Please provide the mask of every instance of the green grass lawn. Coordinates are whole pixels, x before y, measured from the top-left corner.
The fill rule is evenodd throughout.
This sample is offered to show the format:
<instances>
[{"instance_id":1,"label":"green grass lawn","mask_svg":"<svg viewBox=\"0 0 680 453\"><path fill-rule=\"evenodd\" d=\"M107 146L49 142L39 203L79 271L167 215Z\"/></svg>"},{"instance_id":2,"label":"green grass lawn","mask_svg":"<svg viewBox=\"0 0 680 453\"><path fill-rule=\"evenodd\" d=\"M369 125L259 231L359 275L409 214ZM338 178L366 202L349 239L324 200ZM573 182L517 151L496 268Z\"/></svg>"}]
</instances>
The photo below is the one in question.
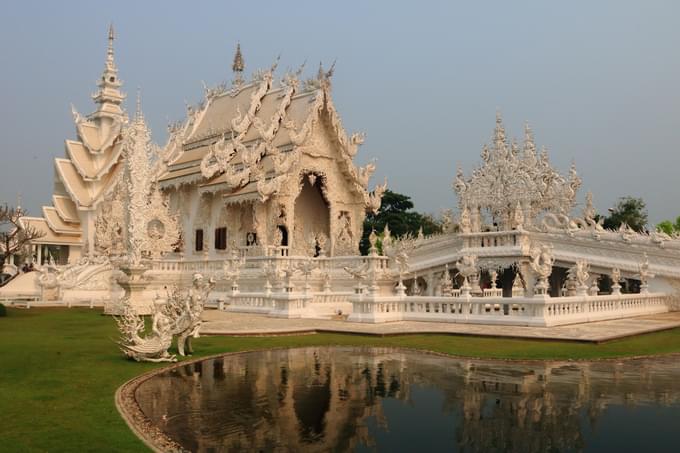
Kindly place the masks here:
<instances>
[{"instance_id":1,"label":"green grass lawn","mask_svg":"<svg viewBox=\"0 0 680 453\"><path fill-rule=\"evenodd\" d=\"M136 363L124 359L114 343L117 333L113 320L96 310L74 309L8 309L8 315L0 320L0 451L147 451L119 416L114 404L114 391L128 379L162 365ZM441 335L421 335L384 337L332 334L272 337L204 337L194 341L197 356L260 348L330 345L365 345L419 348L455 355L485 358L534 359L594 359L680 352L680 328L597 345L580 343L519 340Z\"/></svg>"}]
</instances>

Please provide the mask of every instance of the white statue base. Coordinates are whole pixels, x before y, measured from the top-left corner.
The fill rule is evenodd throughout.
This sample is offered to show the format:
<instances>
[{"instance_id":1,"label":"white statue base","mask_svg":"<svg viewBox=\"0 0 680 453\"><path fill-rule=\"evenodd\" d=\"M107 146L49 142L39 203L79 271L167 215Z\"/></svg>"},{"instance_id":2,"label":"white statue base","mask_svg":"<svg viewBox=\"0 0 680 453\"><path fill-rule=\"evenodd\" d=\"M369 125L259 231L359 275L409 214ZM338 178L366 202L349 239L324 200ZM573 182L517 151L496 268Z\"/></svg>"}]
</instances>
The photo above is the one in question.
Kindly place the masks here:
<instances>
[{"instance_id":1,"label":"white statue base","mask_svg":"<svg viewBox=\"0 0 680 453\"><path fill-rule=\"evenodd\" d=\"M309 317L313 314L310 309L309 304L313 298L313 295L302 294L291 292L285 292L283 293L275 293L270 296L274 305L274 309L268 312L267 316L278 318L286 318L290 319L295 318Z\"/></svg>"},{"instance_id":2,"label":"white statue base","mask_svg":"<svg viewBox=\"0 0 680 453\"><path fill-rule=\"evenodd\" d=\"M119 268L126 275L119 279L119 283L125 292L125 296L133 310L139 315L149 315L153 313L154 303L154 294L147 290L149 280L145 275L148 269L146 265L126 265Z\"/></svg>"}]
</instances>

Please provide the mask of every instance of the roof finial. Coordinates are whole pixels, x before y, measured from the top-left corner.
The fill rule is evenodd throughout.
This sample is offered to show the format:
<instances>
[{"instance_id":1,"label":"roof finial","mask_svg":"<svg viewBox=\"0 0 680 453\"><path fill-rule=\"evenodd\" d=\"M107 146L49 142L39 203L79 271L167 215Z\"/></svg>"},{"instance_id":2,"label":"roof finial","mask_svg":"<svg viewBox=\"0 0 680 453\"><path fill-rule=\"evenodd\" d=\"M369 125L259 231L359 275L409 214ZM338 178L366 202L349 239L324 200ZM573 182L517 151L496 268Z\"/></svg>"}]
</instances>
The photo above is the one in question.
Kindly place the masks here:
<instances>
[{"instance_id":1,"label":"roof finial","mask_svg":"<svg viewBox=\"0 0 680 453\"><path fill-rule=\"evenodd\" d=\"M108 38L107 60L107 62L113 62L114 54L113 41L114 43L115 35L113 26L112 22L109 27Z\"/></svg>"},{"instance_id":2,"label":"roof finial","mask_svg":"<svg viewBox=\"0 0 680 453\"><path fill-rule=\"evenodd\" d=\"M243 57L240 46L240 42L237 42L237 45L233 61L232 68L234 75L233 85L238 87L243 84L243 78L242 74L245 66Z\"/></svg>"},{"instance_id":3,"label":"roof finial","mask_svg":"<svg viewBox=\"0 0 680 453\"><path fill-rule=\"evenodd\" d=\"M21 192L18 192L17 195L17 205L16 210L21 212L22 210L22 205L21 207L22 201L22 199Z\"/></svg>"}]
</instances>

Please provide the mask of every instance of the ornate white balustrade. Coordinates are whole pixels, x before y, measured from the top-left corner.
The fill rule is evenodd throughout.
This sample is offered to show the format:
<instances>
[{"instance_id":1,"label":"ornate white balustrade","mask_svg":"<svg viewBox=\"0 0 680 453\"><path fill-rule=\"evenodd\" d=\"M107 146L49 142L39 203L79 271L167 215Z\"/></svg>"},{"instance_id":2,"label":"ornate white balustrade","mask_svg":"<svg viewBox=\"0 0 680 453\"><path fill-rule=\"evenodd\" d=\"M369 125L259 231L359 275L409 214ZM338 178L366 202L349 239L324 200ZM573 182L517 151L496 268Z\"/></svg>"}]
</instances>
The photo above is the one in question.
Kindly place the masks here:
<instances>
[{"instance_id":1,"label":"ornate white balustrade","mask_svg":"<svg viewBox=\"0 0 680 453\"><path fill-rule=\"evenodd\" d=\"M170 258L151 261L151 270L155 272L200 272L209 273L222 271L224 262L229 257L207 258L198 258L186 259ZM318 270L341 270L345 267L353 267L370 261L374 262L377 270L381 272L390 272L389 258L384 256L340 256L336 257L317 257L312 259ZM245 269L260 269L266 262L277 262L282 266L296 266L301 263L306 262L311 258L304 256L288 256L288 249L284 247L275 247L275 254L250 256L246 254Z\"/></svg>"},{"instance_id":2,"label":"ornate white balustrade","mask_svg":"<svg viewBox=\"0 0 680 453\"><path fill-rule=\"evenodd\" d=\"M463 241L463 247L470 249L498 247L519 247L523 244L522 237L526 237L527 233L523 231L510 230L512 231L484 232L461 234Z\"/></svg>"},{"instance_id":3,"label":"ornate white balustrade","mask_svg":"<svg viewBox=\"0 0 680 453\"><path fill-rule=\"evenodd\" d=\"M402 296L377 297L360 294L351 297L353 308L349 321L377 323L400 320L536 326L551 326L595 321L666 312L669 310L669 296L661 293L593 296L578 296L553 298L545 297L520 297L514 298L465 296L461 297Z\"/></svg>"}]
</instances>

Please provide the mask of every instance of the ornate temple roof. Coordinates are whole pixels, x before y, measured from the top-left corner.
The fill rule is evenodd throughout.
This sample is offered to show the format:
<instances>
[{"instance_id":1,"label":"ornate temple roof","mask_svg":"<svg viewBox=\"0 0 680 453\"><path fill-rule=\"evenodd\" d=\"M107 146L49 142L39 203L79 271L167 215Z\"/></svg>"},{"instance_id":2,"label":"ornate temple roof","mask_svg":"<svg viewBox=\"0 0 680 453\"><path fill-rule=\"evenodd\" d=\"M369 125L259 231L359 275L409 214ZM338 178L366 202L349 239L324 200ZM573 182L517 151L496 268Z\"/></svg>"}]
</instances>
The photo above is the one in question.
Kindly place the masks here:
<instances>
[{"instance_id":1,"label":"ornate temple roof","mask_svg":"<svg viewBox=\"0 0 680 453\"><path fill-rule=\"evenodd\" d=\"M229 90L224 84L213 89L206 88L204 101L197 108L189 108L187 121L173 127L164 154L166 169L159 179L163 188L198 183L202 190L222 193L227 202L237 202L259 198L263 201L278 191L299 158L299 152L309 141L313 127L322 121L322 115L341 151L338 161L344 175L350 182L350 188L368 199L367 185L374 168L373 163L361 168L355 167L352 160L363 140L363 134L346 135L333 103L330 92L330 79L334 70L324 71L321 67L316 78L303 81L298 79L302 68L295 73L286 73L280 82L274 82L274 73L277 63L265 71L258 71L247 84L242 79L243 58L239 45L234 60L235 79Z\"/></svg>"}]
</instances>

